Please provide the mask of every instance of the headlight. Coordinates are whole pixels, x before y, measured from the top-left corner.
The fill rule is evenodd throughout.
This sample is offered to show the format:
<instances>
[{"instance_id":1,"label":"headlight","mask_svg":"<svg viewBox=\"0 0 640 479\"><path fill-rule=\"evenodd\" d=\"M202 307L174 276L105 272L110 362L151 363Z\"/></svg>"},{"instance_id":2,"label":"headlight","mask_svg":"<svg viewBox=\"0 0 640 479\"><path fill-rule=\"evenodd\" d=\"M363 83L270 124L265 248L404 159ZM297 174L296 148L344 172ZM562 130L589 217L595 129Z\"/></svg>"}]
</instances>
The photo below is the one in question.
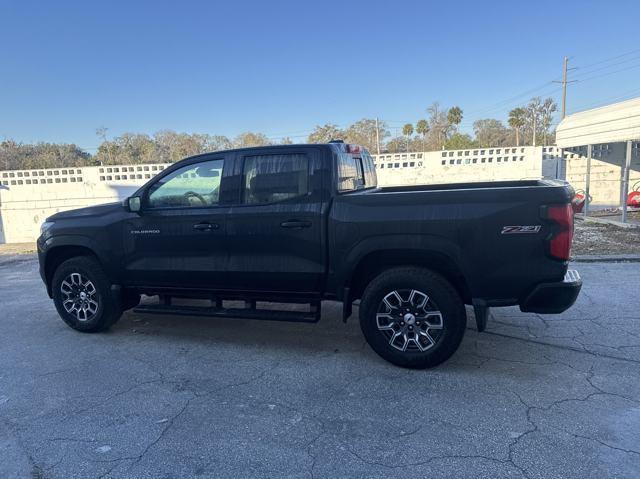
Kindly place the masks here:
<instances>
[{"instance_id":1,"label":"headlight","mask_svg":"<svg viewBox=\"0 0 640 479\"><path fill-rule=\"evenodd\" d=\"M43 222L40 229L41 236L45 235L50 228L54 225L54 222Z\"/></svg>"}]
</instances>

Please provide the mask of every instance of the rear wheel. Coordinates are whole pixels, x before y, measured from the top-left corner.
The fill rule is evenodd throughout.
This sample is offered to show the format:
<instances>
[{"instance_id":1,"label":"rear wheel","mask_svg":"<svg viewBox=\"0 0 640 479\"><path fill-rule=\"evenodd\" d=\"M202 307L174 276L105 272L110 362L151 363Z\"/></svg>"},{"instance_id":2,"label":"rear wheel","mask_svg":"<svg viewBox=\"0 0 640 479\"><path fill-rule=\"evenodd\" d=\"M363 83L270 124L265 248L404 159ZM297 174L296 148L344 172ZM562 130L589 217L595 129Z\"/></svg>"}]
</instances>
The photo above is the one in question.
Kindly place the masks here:
<instances>
[{"instance_id":1,"label":"rear wheel","mask_svg":"<svg viewBox=\"0 0 640 479\"><path fill-rule=\"evenodd\" d=\"M117 297L111 290L111 285L98 262L94 258L84 256L69 259L64 262L56 269L52 281L52 290L54 303L61 318L72 328L84 332L97 332L106 330L118 320L123 312Z\"/></svg>"},{"instance_id":2,"label":"rear wheel","mask_svg":"<svg viewBox=\"0 0 640 479\"><path fill-rule=\"evenodd\" d=\"M465 332L466 324L466 315L463 302L454 287L441 276L434 272L426 269L406 267L391 269L382 273L367 286L361 300L360 309L360 325L369 345L382 357L395 365L411 368L426 368L436 366L449 358L458 348Z\"/></svg>"}]
</instances>

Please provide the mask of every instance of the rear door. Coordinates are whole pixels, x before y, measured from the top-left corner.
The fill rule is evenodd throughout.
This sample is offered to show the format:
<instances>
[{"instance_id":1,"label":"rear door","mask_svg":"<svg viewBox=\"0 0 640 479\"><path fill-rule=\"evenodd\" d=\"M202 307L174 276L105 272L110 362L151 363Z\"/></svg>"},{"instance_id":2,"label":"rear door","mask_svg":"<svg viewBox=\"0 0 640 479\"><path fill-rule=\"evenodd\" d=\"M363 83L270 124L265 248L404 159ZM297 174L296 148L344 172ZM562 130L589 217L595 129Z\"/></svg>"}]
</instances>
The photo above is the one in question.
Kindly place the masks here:
<instances>
[{"instance_id":1,"label":"rear door","mask_svg":"<svg viewBox=\"0 0 640 479\"><path fill-rule=\"evenodd\" d=\"M322 191L323 171L320 163L323 150L319 148L291 147L260 150L246 153L237 158L237 165L241 183L239 203L233 207L227 219L227 235L229 242L229 257L227 283L235 289L249 291L319 294L325 269L325 256L322 239L324 229L322 212L323 204Z\"/></svg>"},{"instance_id":2,"label":"rear door","mask_svg":"<svg viewBox=\"0 0 640 479\"><path fill-rule=\"evenodd\" d=\"M191 162L160 177L143 192L141 212L127 221L124 230L125 260L126 278L131 284L187 288L222 288L225 284L224 275L228 257L226 235L226 216L231 206L225 202L224 187L231 160L223 155L215 154Z\"/></svg>"}]
</instances>

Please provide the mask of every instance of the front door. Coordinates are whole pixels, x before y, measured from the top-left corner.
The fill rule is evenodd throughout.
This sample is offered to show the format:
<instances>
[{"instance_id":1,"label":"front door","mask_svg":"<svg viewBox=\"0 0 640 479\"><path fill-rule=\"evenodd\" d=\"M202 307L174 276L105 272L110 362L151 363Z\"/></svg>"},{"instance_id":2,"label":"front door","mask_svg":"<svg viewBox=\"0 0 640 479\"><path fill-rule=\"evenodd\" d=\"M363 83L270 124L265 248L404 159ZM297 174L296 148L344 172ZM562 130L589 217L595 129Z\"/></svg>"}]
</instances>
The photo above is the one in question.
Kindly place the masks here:
<instances>
[{"instance_id":1,"label":"front door","mask_svg":"<svg viewBox=\"0 0 640 479\"><path fill-rule=\"evenodd\" d=\"M250 291L296 293L317 293L320 289L325 267L325 256L322 244L323 225L322 220L322 171L319 167L320 150L313 148L281 150L265 150L238 158L237 167L241 176L241 187L239 204L233 207L228 217L227 234L229 241L229 257L227 282L235 289Z\"/></svg>"},{"instance_id":2,"label":"front door","mask_svg":"<svg viewBox=\"0 0 640 479\"><path fill-rule=\"evenodd\" d=\"M134 285L161 286L176 288L218 288L224 285L224 275L228 258L228 251L226 239L226 216L229 207L222 202L220 192L224 181L225 157L213 155L167 172L147 188L142 195L142 208L139 214L126 222L124 226L125 266L127 279Z\"/></svg>"}]
</instances>

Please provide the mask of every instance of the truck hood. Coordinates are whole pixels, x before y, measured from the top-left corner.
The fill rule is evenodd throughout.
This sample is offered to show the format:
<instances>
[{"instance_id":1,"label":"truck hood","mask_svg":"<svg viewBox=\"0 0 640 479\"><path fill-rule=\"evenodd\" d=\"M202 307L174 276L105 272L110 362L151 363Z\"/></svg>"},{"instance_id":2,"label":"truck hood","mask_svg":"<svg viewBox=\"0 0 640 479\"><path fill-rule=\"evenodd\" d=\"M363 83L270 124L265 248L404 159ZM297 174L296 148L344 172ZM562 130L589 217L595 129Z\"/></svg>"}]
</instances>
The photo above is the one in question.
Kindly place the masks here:
<instances>
[{"instance_id":1,"label":"truck hood","mask_svg":"<svg viewBox=\"0 0 640 479\"><path fill-rule=\"evenodd\" d=\"M53 221L65 219L84 217L89 217L102 216L119 210L123 210L122 203L118 202L111 203L64 211L59 212L47 218L47 221Z\"/></svg>"}]
</instances>

